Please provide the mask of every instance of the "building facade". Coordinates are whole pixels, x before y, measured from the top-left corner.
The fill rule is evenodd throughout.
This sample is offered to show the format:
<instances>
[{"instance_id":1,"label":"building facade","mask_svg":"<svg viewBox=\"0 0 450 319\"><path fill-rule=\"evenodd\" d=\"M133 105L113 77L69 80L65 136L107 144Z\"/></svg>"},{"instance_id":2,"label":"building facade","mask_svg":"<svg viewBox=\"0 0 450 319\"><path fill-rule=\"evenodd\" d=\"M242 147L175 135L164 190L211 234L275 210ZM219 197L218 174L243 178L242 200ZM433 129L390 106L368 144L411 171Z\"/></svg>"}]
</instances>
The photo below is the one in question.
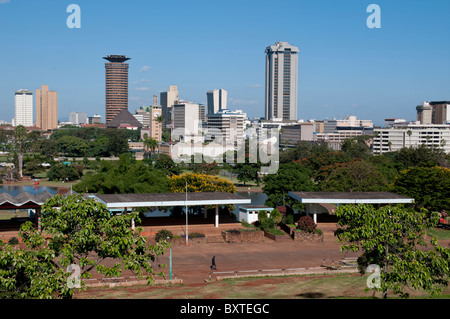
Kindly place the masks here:
<instances>
[{"instance_id":1,"label":"building facade","mask_svg":"<svg viewBox=\"0 0 450 319\"><path fill-rule=\"evenodd\" d=\"M107 124L114 118L124 109L128 109L128 72L129 64L124 62L131 58L121 55L109 55L103 58L108 61L105 65L105 120Z\"/></svg>"},{"instance_id":2,"label":"building facade","mask_svg":"<svg viewBox=\"0 0 450 319\"><path fill-rule=\"evenodd\" d=\"M169 86L169 90L165 92L161 92L160 95L160 103L161 107L162 115L164 119L163 122L163 126L167 128L171 126L172 117L172 107L178 102L179 98L179 94L177 88L177 86Z\"/></svg>"},{"instance_id":3,"label":"building facade","mask_svg":"<svg viewBox=\"0 0 450 319\"><path fill-rule=\"evenodd\" d=\"M201 123L199 117L199 105L195 103L187 102L177 104L173 105L172 116L173 114L173 129L177 131L174 135L173 131L171 135L175 136L175 140L178 140L179 135L184 136L194 136L198 135L201 128Z\"/></svg>"},{"instance_id":4,"label":"building facade","mask_svg":"<svg viewBox=\"0 0 450 319\"><path fill-rule=\"evenodd\" d=\"M58 95L56 91L48 91L48 85L42 85L41 88L36 90L36 126L44 131L58 129Z\"/></svg>"},{"instance_id":5,"label":"building facade","mask_svg":"<svg viewBox=\"0 0 450 319\"><path fill-rule=\"evenodd\" d=\"M207 122L207 132L206 141L211 141L215 136L214 132L221 132L223 145L234 145L235 141L244 141L245 137L245 121L247 117L246 114L239 110L233 111L224 109L220 111L213 114L208 114L206 124Z\"/></svg>"},{"instance_id":6,"label":"building facade","mask_svg":"<svg viewBox=\"0 0 450 319\"><path fill-rule=\"evenodd\" d=\"M68 117L68 122L73 123L71 124L77 125L86 124L87 122L87 118L86 113L82 112L74 112L70 111Z\"/></svg>"},{"instance_id":7,"label":"building facade","mask_svg":"<svg viewBox=\"0 0 450 319\"><path fill-rule=\"evenodd\" d=\"M265 51L266 55L265 103L265 120L281 119L284 121L297 121L298 89L298 57L299 49L286 42L277 42L275 45L267 46Z\"/></svg>"},{"instance_id":8,"label":"building facade","mask_svg":"<svg viewBox=\"0 0 450 319\"><path fill-rule=\"evenodd\" d=\"M222 110L223 109L227 109L227 91L223 89L215 89L217 90L209 91L207 93L207 114L213 114L218 112Z\"/></svg>"},{"instance_id":9,"label":"building facade","mask_svg":"<svg viewBox=\"0 0 450 319\"><path fill-rule=\"evenodd\" d=\"M376 129L373 144L373 152L376 154L382 154L388 152L400 150L402 148L417 147L421 145L443 149L446 154L450 153L450 125L440 124L406 124L404 125L399 125L393 128L386 128Z\"/></svg>"},{"instance_id":10,"label":"building facade","mask_svg":"<svg viewBox=\"0 0 450 319\"><path fill-rule=\"evenodd\" d=\"M30 127L33 126L33 93L27 90L22 90L22 89L15 92L15 113L14 126L22 125L26 127Z\"/></svg>"}]
</instances>

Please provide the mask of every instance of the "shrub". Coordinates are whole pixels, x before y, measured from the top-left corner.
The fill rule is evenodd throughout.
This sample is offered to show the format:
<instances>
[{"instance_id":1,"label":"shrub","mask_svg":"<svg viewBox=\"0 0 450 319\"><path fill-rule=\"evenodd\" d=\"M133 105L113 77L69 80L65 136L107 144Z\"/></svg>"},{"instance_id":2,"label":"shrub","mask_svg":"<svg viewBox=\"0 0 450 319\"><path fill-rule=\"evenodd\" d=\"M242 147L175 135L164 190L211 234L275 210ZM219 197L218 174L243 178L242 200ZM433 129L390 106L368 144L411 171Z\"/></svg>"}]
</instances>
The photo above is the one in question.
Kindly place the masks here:
<instances>
[{"instance_id":1,"label":"shrub","mask_svg":"<svg viewBox=\"0 0 450 319\"><path fill-rule=\"evenodd\" d=\"M286 215L285 216L284 223L287 224L294 224L294 218L293 214L288 214Z\"/></svg>"},{"instance_id":2,"label":"shrub","mask_svg":"<svg viewBox=\"0 0 450 319\"><path fill-rule=\"evenodd\" d=\"M280 223L282 218L281 214L278 209L276 209L276 208L272 210L270 214L270 218L274 220L275 223Z\"/></svg>"},{"instance_id":3,"label":"shrub","mask_svg":"<svg viewBox=\"0 0 450 319\"><path fill-rule=\"evenodd\" d=\"M170 230L163 229L159 231L158 231L156 235L155 236L155 240L158 242L165 240L168 238L171 239L174 237L172 233L172 232L168 231Z\"/></svg>"},{"instance_id":4,"label":"shrub","mask_svg":"<svg viewBox=\"0 0 450 319\"><path fill-rule=\"evenodd\" d=\"M314 232L316 228L316 224L314 222L313 218L310 216L302 216L299 220L297 226L298 229L309 232Z\"/></svg>"},{"instance_id":5,"label":"shrub","mask_svg":"<svg viewBox=\"0 0 450 319\"><path fill-rule=\"evenodd\" d=\"M17 245L19 242L19 240L15 237L13 237L9 239L8 244L13 245Z\"/></svg>"}]
</instances>

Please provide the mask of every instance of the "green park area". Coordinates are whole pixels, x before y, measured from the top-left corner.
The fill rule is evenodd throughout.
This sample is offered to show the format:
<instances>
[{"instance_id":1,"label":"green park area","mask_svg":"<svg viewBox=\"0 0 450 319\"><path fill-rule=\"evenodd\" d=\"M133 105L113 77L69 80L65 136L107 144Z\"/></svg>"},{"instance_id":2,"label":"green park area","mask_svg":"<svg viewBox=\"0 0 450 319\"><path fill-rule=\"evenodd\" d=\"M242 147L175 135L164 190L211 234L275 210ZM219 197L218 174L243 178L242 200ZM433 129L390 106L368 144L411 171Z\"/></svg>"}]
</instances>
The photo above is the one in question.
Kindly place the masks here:
<instances>
[{"instance_id":1,"label":"green park area","mask_svg":"<svg viewBox=\"0 0 450 319\"><path fill-rule=\"evenodd\" d=\"M58 130L48 139L35 132L28 133L18 128L14 134L1 132L0 145L8 155L3 159L15 167L1 167L3 184L19 185L39 180L39 185L71 186L79 195L52 197L42 207L42 229L38 230L31 222L23 224L18 234L20 246L4 243L0 246L0 298L81 298L91 296L102 298L204 298L211 295L221 298L370 298L372 292L364 292L364 276L354 275L237 279L189 285L101 288L67 287L68 267L73 264L81 266L81 281L89 279L93 270L107 277L120 277L123 267L145 278L156 271L150 262L170 248L166 242L148 243L148 239L131 229L131 222L139 222L139 210L129 214L112 216L103 204L80 196L85 193L119 194L185 192L197 192L219 191L232 193L250 187L267 195L266 206L285 209L283 215L274 214L264 220L260 218L258 227L276 230L279 223L298 225L305 207L288 195L289 191L369 192L388 191L415 198L414 204L403 206L339 205L335 213L338 227L335 235L343 250L359 254L358 265L365 269L372 264L381 265L382 284L376 291L375 298L429 296L447 298L450 272L450 254L448 246L438 244L448 240L448 230L434 228L441 221L449 222L447 212L450 206L450 181L449 156L439 149L423 146L377 155L372 153L365 136L345 140L340 151L330 150L326 144L299 142L295 147L279 151L279 168L276 173L264 176L258 173L263 163L174 163L168 155L158 152L155 143L146 143L144 160L137 160L127 146L128 140L139 140L140 136L120 129L64 128ZM116 260L115 264L102 264L105 259Z\"/></svg>"}]
</instances>

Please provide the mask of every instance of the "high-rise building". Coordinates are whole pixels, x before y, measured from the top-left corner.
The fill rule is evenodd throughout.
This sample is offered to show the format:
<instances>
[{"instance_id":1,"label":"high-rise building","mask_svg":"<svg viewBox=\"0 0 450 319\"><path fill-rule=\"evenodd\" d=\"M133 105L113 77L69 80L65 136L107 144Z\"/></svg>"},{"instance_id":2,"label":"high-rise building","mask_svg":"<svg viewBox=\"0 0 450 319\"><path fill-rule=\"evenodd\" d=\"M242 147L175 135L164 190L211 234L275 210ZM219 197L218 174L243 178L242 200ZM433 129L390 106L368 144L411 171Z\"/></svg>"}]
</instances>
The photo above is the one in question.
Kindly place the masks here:
<instances>
[{"instance_id":1,"label":"high-rise building","mask_svg":"<svg viewBox=\"0 0 450 319\"><path fill-rule=\"evenodd\" d=\"M221 131L222 136L222 141L224 145L233 145L237 142L238 143L243 143L245 136L245 121L247 117L245 113L240 110L233 111L225 109L220 111L213 114L207 114L207 123L208 133L206 138L209 142L215 134L215 130Z\"/></svg>"},{"instance_id":2,"label":"high-rise building","mask_svg":"<svg viewBox=\"0 0 450 319\"><path fill-rule=\"evenodd\" d=\"M33 93L27 90L22 89L15 92L15 113L14 126L22 125L26 127L30 127L33 126Z\"/></svg>"},{"instance_id":3,"label":"high-rise building","mask_svg":"<svg viewBox=\"0 0 450 319\"><path fill-rule=\"evenodd\" d=\"M56 91L48 91L48 85L42 85L41 88L36 90L36 126L43 130L52 130L58 128L58 95Z\"/></svg>"},{"instance_id":4,"label":"high-rise building","mask_svg":"<svg viewBox=\"0 0 450 319\"><path fill-rule=\"evenodd\" d=\"M177 131L180 135L185 136L193 136L199 134L200 123L199 112L199 105L195 103L187 102L181 102L178 104L173 105L173 129Z\"/></svg>"},{"instance_id":5,"label":"high-rise building","mask_svg":"<svg viewBox=\"0 0 450 319\"><path fill-rule=\"evenodd\" d=\"M109 55L103 58L109 62L105 63L105 76L106 96L105 105L106 125L118 114L124 109L128 109L128 63L123 63L131 58L129 58L123 55Z\"/></svg>"},{"instance_id":6,"label":"high-rise building","mask_svg":"<svg viewBox=\"0 0 450 319\"><path fill-rule=\"evenodd\" d=\"M206 114L214 114L222 110L223 109L227 109L227 91L222 89L215 89L217 90L209 91L207 93L207 105L208 113Z\"/></svg>"},{"instance_id":7,"label":"high-rise building","mask_svg":"<svg viewBox=\"0 0 450 319\"><path fill-rule=\"evenodd\" d=\"M163 124L164 128L171 124L171 120L172 108L178 101L179 100L179 96L177 88L177 86L169 86L169 90L166 92L161 92L160 95L160 102L162 111L162 115L164 119Z\"/></svg>"},{"instance_id":8,"label":"high-rise building","mask_svg":"<svg viewBox=\"0 0 450 319\"><path fill-rule=\"evenodd\" d=\"M82 112L74 112L70 111L68 115L68 122L70 122L76 125L85 124L86 124L87 120L86 113Z\"/></svg>"},{"instance_id":9,"label":"high-rise building","mask_svg":"<svg viewBox=\"0 0 450 319\"><path fill-rule=\"evenodd\" d=\"M265 116L266 120L281 119L284 121L297 121L298 76L298 55L299 49L286 42L278 42L271 46L267 46L265 51L266 55L265 106Z\"/></svg>"}]
</instances>

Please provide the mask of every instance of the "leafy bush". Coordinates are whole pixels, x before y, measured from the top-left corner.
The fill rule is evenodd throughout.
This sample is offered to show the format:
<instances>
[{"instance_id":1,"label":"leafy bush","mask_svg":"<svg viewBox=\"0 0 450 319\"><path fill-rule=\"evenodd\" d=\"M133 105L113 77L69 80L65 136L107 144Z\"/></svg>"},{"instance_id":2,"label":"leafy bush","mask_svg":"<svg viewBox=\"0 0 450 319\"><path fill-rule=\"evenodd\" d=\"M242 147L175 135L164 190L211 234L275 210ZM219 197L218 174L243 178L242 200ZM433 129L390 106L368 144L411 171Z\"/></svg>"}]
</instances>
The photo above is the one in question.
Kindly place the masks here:
<instances>
[{"instance_id":1,"label":"leafy bush","mask_svg":"<svg viewBox=\"0 0 450 319\"><path fill-rule=\"evenodd\" d=\"M294 218L293 214L287 214L286 216L285 214L284 223L287 224L294 224Z\"/></svg>"},{"instance_id":2,"label":"leafy bush","mask_svg":"<svg viewBox=\"0 0 450 319\"><path fill-rule=\"evenodd\" d=\"M258 214L258 227L264 230L274 228L275 226L275 222L272 218L267 215L267 211L260 211Z\"/></svg>"},{"instance_id":3,"label":"leafy bush","mask_svg":"<svg viewBox=\"0 0 450 319\"><path fill-rule=\"evenodd\" d=\"M13 245L17 245L19 242L19 240L15 237L13 237L9 239L8 244Z\"/></svg>"},{"instance_id":4,"label":"leafy bush","mask_svg":"<svg viewBox=\"0 0 450 319\"><path fill-rule=\"evenodd\" d=\"M315 232L316 226L316 225L312 217L310 216L302 216L299 220L297 226L298 229L309 232Z\"/></svg>"},{"instance_id":5,"label":"leafy bush","mask_svg":"<svg viewBox=\"0 0 450 319\"><path fill-rule=\"evenodd\" d=\"M174 237L172 233L172 232L168 231L170 230L163 229L159 231L158 231L156 235L155 236L155 240L158 242L165 240L168 238L171 239Z\"/></svg>"},{"instance_id":6,"label":"leafy bush","mask_svg":"<svg viewBox=\"0 0 450 319\"><path fill-rule=\"evenodd\" d=\"M270 214L270 218L274 220L275 223L280 223L282 218L281 214L278 209L274 208L271 212Z\"/></svg>"}]
</instances>

